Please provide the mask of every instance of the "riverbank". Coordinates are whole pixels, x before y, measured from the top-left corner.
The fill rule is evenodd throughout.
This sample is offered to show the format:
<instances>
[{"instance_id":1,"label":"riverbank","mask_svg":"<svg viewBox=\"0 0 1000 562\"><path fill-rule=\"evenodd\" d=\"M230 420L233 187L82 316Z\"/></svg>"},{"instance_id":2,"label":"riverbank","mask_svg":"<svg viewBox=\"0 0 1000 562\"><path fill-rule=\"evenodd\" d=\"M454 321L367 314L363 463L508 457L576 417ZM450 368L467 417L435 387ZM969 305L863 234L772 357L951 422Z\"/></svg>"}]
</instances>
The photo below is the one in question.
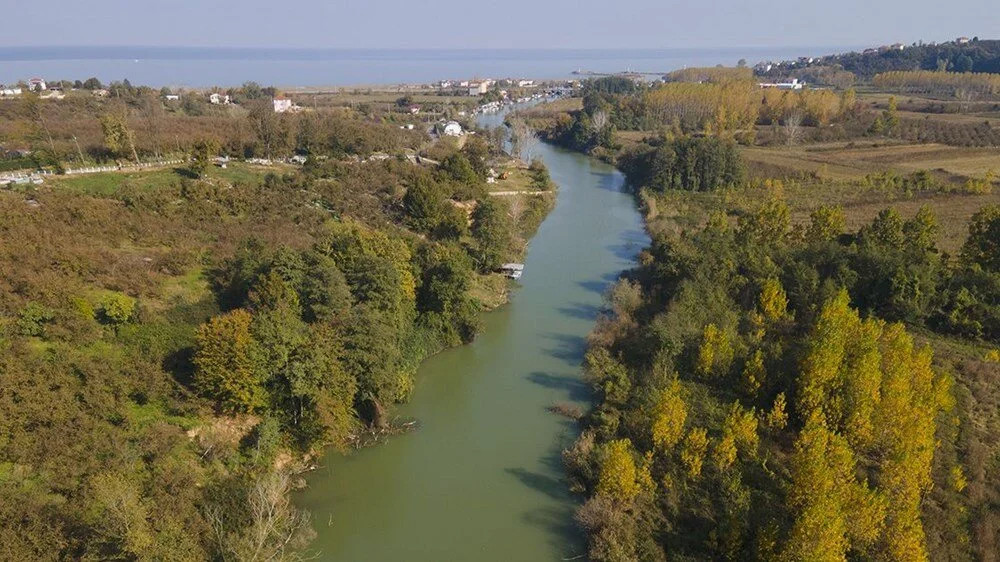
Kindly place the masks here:
<instances>
[{"instance_id":1,"label":"riverbank","mask_svg":"<svg viewBox=\"0 0 1000 562\"><path fill-rule=\"evenodd\" d=\"M564 484L559 452L576 437L574 423L547 410L556 403L585 407L589 399L578 371L586 337L603 306L602 293L621 271L631 267L645 240L632 198L622 190L622 175L604 164L546 144L536 149L558 187L556 207L541 224L526 252L524 274L508 305L486 315L483 334L469 345L443 351L422 364L411 401L400 408L399 417L418 420L420 429L347 457L328 457L320 469L306 477L310 485L295 500L312 513L318 535L313 545L322 557L347 561L397 558L403 551L412 560L472 559L483 560L554 560L581 555L583 546L572 518L576 503ZM505 116L491 115L483 126L499 126Z\"/></svg>"},{"instance_id":2,"label":"riverbank","mask_svg":"<svg viewBox=\"0 0 1000 562\"><path fill-rule=\"evenodd\" d=\"M997 394L981 384L1000 376L996 360L999 276L989 252L977 252L987 225L998 223L995 176L975 169L986 149L912 145L884 138L863 148L852 143L808 143L792 146L739 146L727 135L677 131L593 135L601 111L596 104L569 119L535 110L562 129L559 136L627 168L653 244L642 252L641 262L614 291L614 314L601 321L590 336L585 370L597 403L582 419L583 436L563 454L573 487L588 497L576 516L587 529L592 560L699 558L724 559L813 559L824 554L803 534L821 524L844 557L850 552L884 553L904 541L917 556L932 559L979 556L991 552L997 525L972 522L963 514L988 508L997 476L980 471L975 459L997 452L986 428L997 424ZM848 521L872 515L877 524L863 543L833 520ZM912 169L936 158L957 171ZM865 432L880 425L906 427L899 432ZM606 103L622 108L637 101L624 96ZM976 304L954 309L959 292ZM846 398L859 383L874 391ZM859 490L873 500L843 501ZM852 350L865 349L864 367L852 356ZM969 492L971 473L982 491ZM896 155L917 154L918 163Z\"/></svg>"}]
</instances>

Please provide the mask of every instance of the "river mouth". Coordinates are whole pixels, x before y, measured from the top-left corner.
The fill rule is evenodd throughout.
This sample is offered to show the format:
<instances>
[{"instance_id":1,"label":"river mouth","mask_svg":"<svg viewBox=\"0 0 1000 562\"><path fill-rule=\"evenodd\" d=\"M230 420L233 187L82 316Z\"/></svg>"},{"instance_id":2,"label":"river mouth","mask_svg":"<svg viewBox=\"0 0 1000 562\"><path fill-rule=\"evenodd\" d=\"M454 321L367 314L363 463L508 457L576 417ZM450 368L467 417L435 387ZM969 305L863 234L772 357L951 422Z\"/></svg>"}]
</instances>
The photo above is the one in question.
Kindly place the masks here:
<instances>
[{"instance_id":1,"label":"river mouth","mask_svg":"<svg viewBox=\"0 0 1000 562\"><path fill-rule=\"evenodd\" d=\"M508 305L484 315L484 330L474 343L431 356L420 368L411 401L399 408L398 417L419 420L419 428L348 456L327 455L320 469L307 476L309 487L295 497L298 505L310 511L317 536L309 548L325 560L361 561L522 560L561 560L585 553L584 539L572 519L578 500L568 493L563 476L560 451L578 435L575 423L547 410L556 403L586 407L591 396L580 371L588 334L602 308L602 295L621 272L633 266L636 255L648 242L632 197L623 190L624 179L617 170L592 158L544 144L534 148L559 188L556 207L543 223L529 245L523 276ZM502 114L480 117L502 123Z\"/></svg>"}]
</instances>

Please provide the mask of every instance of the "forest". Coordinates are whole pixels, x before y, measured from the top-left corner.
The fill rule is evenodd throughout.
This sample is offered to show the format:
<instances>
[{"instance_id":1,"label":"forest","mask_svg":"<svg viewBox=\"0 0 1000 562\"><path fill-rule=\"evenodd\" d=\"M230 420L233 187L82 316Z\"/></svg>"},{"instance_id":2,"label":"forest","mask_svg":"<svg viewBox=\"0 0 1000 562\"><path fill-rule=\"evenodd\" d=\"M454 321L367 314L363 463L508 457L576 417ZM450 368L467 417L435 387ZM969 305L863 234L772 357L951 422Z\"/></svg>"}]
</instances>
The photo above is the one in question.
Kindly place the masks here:
<instances>
[{"instance_id":1,"label":"forest","mask_svg":"<svg viewBox=\"0 0 1000 562\"><path fill-rule=\"evenodd\" d=\"M897 97L899 84L939 83L948 101L974 80L989 85L991 77L948 73L891 73L875 79L881 90L861 95L852 89L779 91L740 81L738 70L693 75L700 81L628 86L612 83L583 85L579 105L529 111L525 115L548 139L611 161L624 173L644 214L652 243L606 295L607 308L590 337L583 371L595 397L592 409L580 418L581 436L562 453L570 488L585 498L575 517L587 535L591 560L995 560L1000 533L996 432L1000 400L993 388L1000 380L1000 202L996 200L995 151L982 149L986 173L939 160L945 168L920 168L941 145L908 144L909 136L929 129L906 114L927 109L929 100ZM979 157L955 141L954 158Z\"/></svg>"},{"instance_id":2,"label":"forest","mask_svg":"<svg viewBox=\"0 0 1000 562\"><path fill-rule=\"evenodd\" d=\"M936 218L926 207L908 220L889 208L857 232L847 232L842 208L820 207L802 227L791 224L788 206L780 197L754 192L742 208L713 207L704 227L656 237L633 270L608 293L610 313L592 333L584 369L598 401L583 421L583 436L563 454L574 488L590 497L576 516L590 536L590 557L596 560L656 559L799 560L887 559L896 560L991 559L1000 524L994 506L998 473L982 463L985 444L969 443L969 401L980 400L954 382L995 370L1000 333L1000 272L997 268L1000 207L985 207L974 216L960 255L950 260L935 247ZM995 349L963 364L959 375L931 350L928 337L973 342Z\"/></svg>"},{"instance_id":3,"label":"forest","mask_svg":"<svg viewBox=\"0 0 1000 562\"><path fill-rule=\"evenodd\" d=\"M547 172L539 162L521 170L486 136L437 142L363 112L334 107L285 116L267 113L268 124L255 123L255 114L174 116L163 121L177 128L188 163L146 172L51 177L44 185L0 190L0 347L0 559L266 560L307 558L312 524L289 500L299 476L325 447L347 449L362 446L373 436L398 431L391 409L413 389L415 368L428 355L475 338L481 312L503 300L508 285L494 269L518 255L548 209L548 198L532 197L515 212L507 198L489 197L486 180L490 166L510 166L548 189ZM153 154L157 137L140 127L143 108L128 100L86 101L91 113L39 99L4 105L3 125L18 130L37 152L73 160L69 131L94 129L94 146L114 152L100 137L102 128L120 141L113 157ZM311 155L305 166L215 165L215 154L244 150L263 155L299 151ZM438 163L419 165L405 158L403 147L429 151ZM366 159L376 149L393 153L390 158Z\"/></svg>"}]
</instances>

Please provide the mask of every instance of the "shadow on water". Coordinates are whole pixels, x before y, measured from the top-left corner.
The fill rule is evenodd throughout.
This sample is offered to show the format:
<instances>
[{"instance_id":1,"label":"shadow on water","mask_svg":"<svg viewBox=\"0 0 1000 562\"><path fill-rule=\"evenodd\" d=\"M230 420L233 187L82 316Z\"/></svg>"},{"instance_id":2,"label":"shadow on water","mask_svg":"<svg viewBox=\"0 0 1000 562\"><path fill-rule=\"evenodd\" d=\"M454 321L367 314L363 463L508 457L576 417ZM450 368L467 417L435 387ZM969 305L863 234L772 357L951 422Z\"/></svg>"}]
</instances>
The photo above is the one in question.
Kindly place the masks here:
<instances>
[{"instance_id":1,"label":"shadow on water","mask_svg":"<svg viewBox=\"0 0 1000 562\"><path fill-rule=\"evenodd\" d=\"M597 177L596 187L603 190L619 193L623 191L623 184L614 174L607 172L595 171L591 171L590 175Z\"/></svg>"},{"instance_id":2,"label":"shadow on water","mask_svg":"<svg viewBox=\"0 0 1000 562\"><path fill-rule=\"evenodd\" d=\"M578 285L585 289L589 291L598 293L603 294L607 289L609 285L608 281L596 280L589 280L585 281L581 281L577 282Z\"/></svg>"},{"instance_id":3,"label":"shadow on water","mask_svg":"<svg viewBox=\"0 0 1000 562\"><path fill-rule=\"evenodd\" d=\"M544 335L547 339L553 340L556 344L556 347L543 350L549 355L562 360L574 367L579 366L586 351L588 346L586 338L583 336L553 333Z\"/></svg>"},{"instance_id":4,"label":"shadow on water","mask_svg":"<svg viewBox=\"0 0 1000 562\"><path fill-rule=\"evenodd\" d=\"M649 242L648 238L642 230L627 230L620 235L621 242L605 247L617 258L631 261Z\"/></svg>"},{"instance_id":5,"label":"shadow on water","mask_svg":"<svg viewBox=\"0 0 1000 562\"><path fill-rule=\"evenodd\" d=\"M527 470L526 468L508 468L504 469L507 473L512 475L525 485L554 499L562 501L568 498L568 495L565 482L560 479L544 474Z\"/></svg>"},{"instance_id":6,"label":"shadow on water","mask_svg":"<svg viewBox=\"0 0 1000 562\"><path fill-rule=\"evenodd\" d=\"M607 292L608 288L613 284L618 281L621 275L619 272L604 275L598 280L594 280L578 281L577 284L578 285L586 290L597 293L602 295ZM630 255L628 259L632 259Z\"/></svg>"},{"instance_id":7,"label":"shadow on water","mask_svg":"<svg viewBox=\"0 0 1000 562\"><path fill-rule=\"evenodd\" d=\"M631 260L641 250L641 246L631 242L625 242L627 243L613 244L606 247L615 257L624 260Z\"/></svg>"},{"instance_id":8,"label":"shadow on water","mask_svg":"<svg viewBox=\"0 0 1000 562\"><path fill-rule=\"evenodd\" d=\"M550 389L561 390L567 392L569 400L582 402L591 399L590 390L584 381L574 376L555 375L542 372L533 372L526 376L529 381L539 385Z\"/></svg>"},{"instance_id":9,"label":"shadow on water","mask_svg":"<svg viewBox=\"0 0 1000 562\"><path fill-rule=\"evenodd\" d=\"M569 492L567 484L561 477L555 477L549 474L559 475L563 473L561 447L555 447L541 459L544 470L551 474L535 472L522 468L508 468L504 471L513 476L526 486L562 503L559 507L540 508L525 512L521 517L526 523L544 528L550 535L550 543L559 549L569 549L562 552L563 558L574 557L586 549L581 530L574 521L574 516L578 498Z\"/></svg>"},{"instance_id":10,"label":"shadow on water","mask_svg":"<svg viewBox=\"0 0 1000 562\"><path fill-rule=\"evenodd\" d=\"M583 303L572 303L571 305L564 307L560 307L557 309L560 314L571 317L590 321L594 321L602 311L601 307L595 305Z\"/></svg>"}]
</instances>

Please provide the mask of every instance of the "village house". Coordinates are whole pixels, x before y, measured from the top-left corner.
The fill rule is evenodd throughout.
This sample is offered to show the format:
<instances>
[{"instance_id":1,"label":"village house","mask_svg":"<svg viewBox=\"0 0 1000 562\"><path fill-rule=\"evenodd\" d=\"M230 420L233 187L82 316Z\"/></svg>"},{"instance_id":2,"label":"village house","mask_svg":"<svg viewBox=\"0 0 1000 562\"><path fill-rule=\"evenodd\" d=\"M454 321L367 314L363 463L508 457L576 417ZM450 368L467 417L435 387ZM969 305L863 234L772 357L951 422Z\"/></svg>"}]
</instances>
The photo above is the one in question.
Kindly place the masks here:
<instances>
[{"instance_id":1,"label":"village house","mask_svg":"<svg viewBox=\"0 0 1000 562\"><path fill-rule=\"evenodd\" d=\"M293 105L292 100L288 98L279 97L273 99L273 108L276 113L283 113L293 110Z\"/></svg>"},{"instance_id":2,"label":"village house","mask_svg":"<svg viewBox=\"0 0 1000 562\"><path fill-rule=\"evenodd\" d=\"M41 78L33 78L28 81L28 89L31 91L38 91L38 92L46 90L47 86L45 81Z\"/></svg>"},{"instance_id":3,"label":"village house","mask_svg":"<svg viewBox=\"0 0 1000 562\"><path fill-rule=\"evenodd\" d=\"M472 96L476 96L484 94L488 91L490 87L493 83L490 79L477 82L468 82L468 95Z\"/></svg>"},{"instance_id":4,"label":"village house","mask_svg":"<svg viewBox=\"0 0 1000 562\"><path fill-rule=\"evenodd\" d=\"M0 97L10 97L17 96L21 95L22 89L18 87L8 88L9 87L0 86Z\"/></svg>"},{"instance_id":5,"label":"village house","mask_svg":"<svg viewBox=\"0 0 1000 562\"><path fill-rule=\"evenodd\" d=\"M967 37L963 36L956 39L955 43L959 44L960 45L964 45L970 43L970 39Z\"/></svg>"},{"instance_id":6,"label":"village house","mask_svg":"<svg viewBox=\"0 0 1000 562\"><path fill-rule=\"evenodd\" d=\"M108 97L110 93L107 89L97 89L92 91L92 94L96 97Z\"/></svg>"},{"instance_id":7,"label":"village house","mask_svg":"<svg viewBox=\"0 0 1000 562\"><path fill-rule=\"evenodd\" d=\"M535 85L536 85L534 80L519 80L517 83L518 87L527 88L535 87Z\"/></svg>"},{"instance_id":8,"label":"village house","mask_svg":"<svg viewBox=\"0 0 1000 562\"><path fill-rule=\"evenodd\" d=\"M220 105L218 104L227 105L231 104L231 99L229 95L222 94L218 93L213 93L209 96L209 100L211 104Z\"/></svg>"},{"instance_id":9,"label":"village house","mask_svg":"<svg viewBox=\"0 0 1000 562\"><path fill-rule=\"evenodd\" d=\"M180 99L180 95L176 94L168 94L164 96L164 97L166 101L179 101Z\"/></svg>"}]
</instances>

